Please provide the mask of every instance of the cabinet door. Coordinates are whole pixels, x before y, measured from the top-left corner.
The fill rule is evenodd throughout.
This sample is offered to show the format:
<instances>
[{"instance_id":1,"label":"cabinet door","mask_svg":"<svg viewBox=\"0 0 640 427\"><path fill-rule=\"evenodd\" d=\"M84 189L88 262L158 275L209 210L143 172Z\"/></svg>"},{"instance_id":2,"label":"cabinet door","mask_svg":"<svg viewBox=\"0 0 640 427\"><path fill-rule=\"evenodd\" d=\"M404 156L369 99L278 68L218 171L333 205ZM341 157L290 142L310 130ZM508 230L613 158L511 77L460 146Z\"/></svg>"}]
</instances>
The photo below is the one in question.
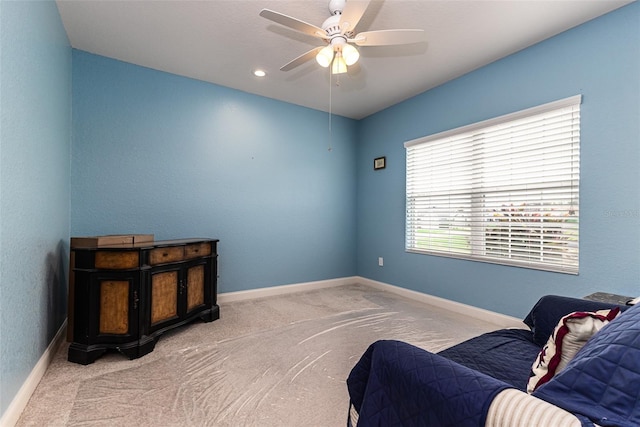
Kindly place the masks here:
<instances>
[{"instance_id":1,"label":"cabinet door","mask_svg":"<svg viewBox=\"0 0 640 427\"><path fill-rule=\"evenodd\" d=\"M179 318L180 295L183 284L182 275L182 268L178 266L157 269L151 273L150 287L149 320L150 332L154 331L170 324Z\"/></svg>"},{"instance_id":2,"label":"cabinet door","mask_svg":"<svg viewBox=\"0 0 640 427\"><path fill-rule=\"evenodd\" d=\"M119 335L128 333L130 329L129 320L129 306L130 282L126 280L104 280L100 282L100 301L98 330L99 334L117 334Z\"/></svg>"},{"instance_id":3,"label":"cabinet door","mask_svg":"<svg viewBox=\"0 0 640 427\"><path fill-rule=\"evenodd\" d=\"M110 275L95 274L91 283L91 297L88 323L89 329L88 343L121 343L136 340L138 335L139 291L139 280L136 274L115 273Z\"/></svg>"},{"instance_id":4,"label":"cabinet door","mask_svg":"<svg viewBox=\"0 0 640 427\"><path fill-rule=\"evenodd\" d=\"M185 287L186 297L186 315L191 315L208 307L211 301L211 271L209 259L205 259L190 265L186 269Z\"/></svg>"}]
</instances>

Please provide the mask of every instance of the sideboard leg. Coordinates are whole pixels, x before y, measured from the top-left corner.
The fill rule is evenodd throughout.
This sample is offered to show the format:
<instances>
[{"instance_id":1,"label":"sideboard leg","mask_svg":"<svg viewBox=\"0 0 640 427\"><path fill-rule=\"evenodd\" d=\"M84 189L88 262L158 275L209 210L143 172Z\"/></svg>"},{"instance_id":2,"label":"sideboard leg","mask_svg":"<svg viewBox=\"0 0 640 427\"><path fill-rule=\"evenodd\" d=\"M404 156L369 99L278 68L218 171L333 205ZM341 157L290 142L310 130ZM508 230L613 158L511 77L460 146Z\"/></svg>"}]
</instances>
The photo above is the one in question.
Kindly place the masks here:
<instances>
[{"instance_id":1,"label":"sideboard leg","mask_svg":"<svg viewBox=\"0 0 640 427\"><path fill-rule=\"evenodd\" d=\"M68 350L68 361L84 365L87 365L92 363L99 357L106 352L107 349L103 347L92 347L79 344L75 343L71 343Z\"/></svg>"},{"instance_id":2,"label":"sideboard leg","mask_svg":"<svg viewBox=\"0 0 640 427\"><path fill-rule=\"evenodd\" d=\"M199 317L206 323L211 322L220 318L220 313L219 306L215 304L212 308L202 313Z\"/></svg>"}]
</instances>

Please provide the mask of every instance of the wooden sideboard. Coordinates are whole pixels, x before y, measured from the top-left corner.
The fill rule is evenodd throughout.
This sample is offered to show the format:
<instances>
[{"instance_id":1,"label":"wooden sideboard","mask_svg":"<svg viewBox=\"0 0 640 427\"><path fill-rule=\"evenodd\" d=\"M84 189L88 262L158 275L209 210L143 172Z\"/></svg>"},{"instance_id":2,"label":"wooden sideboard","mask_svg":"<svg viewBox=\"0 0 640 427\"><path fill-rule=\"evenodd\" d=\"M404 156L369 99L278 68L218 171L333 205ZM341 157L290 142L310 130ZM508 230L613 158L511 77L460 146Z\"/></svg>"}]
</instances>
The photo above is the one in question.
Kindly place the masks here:
<instances>
[{"instance_id":1,"label":"wooden sideboard","mask_svg":"<svg viewBox=\"0 0 640 427\"><path fill-rule=\"evenodd\" d=\"M94 245L72 248L72 260L73 268L70 272L73 284L70 288L70 323L68 361L85 365L93 362L108 349L115 349L132 359L140 357L152 351L159 336L164 332L199 318L208 323L219 318L219 307L217 303L217 239L185 239L118 244Z\"/></svg>"}]
</instances>

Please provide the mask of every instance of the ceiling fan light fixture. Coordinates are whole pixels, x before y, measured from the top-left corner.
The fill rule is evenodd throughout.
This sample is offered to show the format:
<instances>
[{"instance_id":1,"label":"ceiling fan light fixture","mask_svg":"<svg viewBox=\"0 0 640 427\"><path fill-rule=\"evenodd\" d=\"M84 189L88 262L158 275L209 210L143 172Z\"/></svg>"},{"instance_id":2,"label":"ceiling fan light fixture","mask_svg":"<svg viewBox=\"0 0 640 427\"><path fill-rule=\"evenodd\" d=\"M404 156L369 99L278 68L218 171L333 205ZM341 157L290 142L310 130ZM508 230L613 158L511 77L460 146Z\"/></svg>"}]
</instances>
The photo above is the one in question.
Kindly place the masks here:
<instances>
[{"instance_id":1,"label":"ceiling fan light fixture","mask_svg":"<svg viewBox=\"0 0 640 427\"><path fill-rule=\"evenodd\" d=\"M332 74L339 74L346 73L347 71L347 65L345 61L345 60L339 51L336 54L332 64L332 68L331 70Z\"/></svg>"},{"instance_id":2,"label":"ceiling fan light fixture","mask_svg":"<svg viewBox=\"0 0 640 427\"><path fill-rule=\"evenodd\" d=\"M354 64L358 61L359 57L359 53L357 49L353 46L349 44L345 44L342 48L342 56L347 66L350 66Z\"/></svg>"},{"instance_id":3,"label":"ceiling fan light fixture","mask_svg":"<svg viewBox=\"0 0 640 427\"><path fill-rule=\"evenodd\" d=\"M371 0L329 0L329 8L331 16L324 21L321 27L316 26L296 18L267 9L262 9L259 15L276 23L297 31L323 40L328 45L316 47L299 56L280 68L283 71L288 71L314 58L323 67L329 67L332 74L347 73L347 67L354 65L359 59L359 52L357 48L349 43L355 43L358 47L373 46L387 46L420 43L424 43L424 29L406 29L367 31L360 33L355 32L358 24L368 7Z\"/></svg>"},{"instance_id":4,"label":"ceiling fan light fixture","mask_svg":"<svg viewBox=\"0 0 640 427\"><path fill-rule=\"evenodd\" d=\"M316 56L317 63L323 67L328 67L331 63L334 57L334 51L332 46L328 45L321 49Z\"/></svg>"}]
</instances>

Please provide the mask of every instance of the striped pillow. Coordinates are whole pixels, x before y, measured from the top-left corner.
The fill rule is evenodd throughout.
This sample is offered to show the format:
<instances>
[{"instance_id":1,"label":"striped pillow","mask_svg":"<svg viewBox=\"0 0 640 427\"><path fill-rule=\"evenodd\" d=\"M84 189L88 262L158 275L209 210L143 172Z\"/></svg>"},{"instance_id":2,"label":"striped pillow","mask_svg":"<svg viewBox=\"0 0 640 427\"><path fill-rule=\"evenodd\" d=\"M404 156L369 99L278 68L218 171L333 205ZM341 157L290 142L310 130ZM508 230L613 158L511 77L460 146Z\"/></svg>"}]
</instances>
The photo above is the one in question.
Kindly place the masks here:
<instances>
[{"instance_id":1,"label":"striped pillow","mask_svg":"<svg viewBox=\"0 0 640 427\"><path fill-rule=\"evenodd\" d=\"M545 345L541 350L533 364L526 392L531 393L543 384L551 380L556 374L560 373L592 336L619 314L620 310L618 307L608 310L601 310L594 312L574 312L562 317Z\"/></svg>"}]
</instances>

